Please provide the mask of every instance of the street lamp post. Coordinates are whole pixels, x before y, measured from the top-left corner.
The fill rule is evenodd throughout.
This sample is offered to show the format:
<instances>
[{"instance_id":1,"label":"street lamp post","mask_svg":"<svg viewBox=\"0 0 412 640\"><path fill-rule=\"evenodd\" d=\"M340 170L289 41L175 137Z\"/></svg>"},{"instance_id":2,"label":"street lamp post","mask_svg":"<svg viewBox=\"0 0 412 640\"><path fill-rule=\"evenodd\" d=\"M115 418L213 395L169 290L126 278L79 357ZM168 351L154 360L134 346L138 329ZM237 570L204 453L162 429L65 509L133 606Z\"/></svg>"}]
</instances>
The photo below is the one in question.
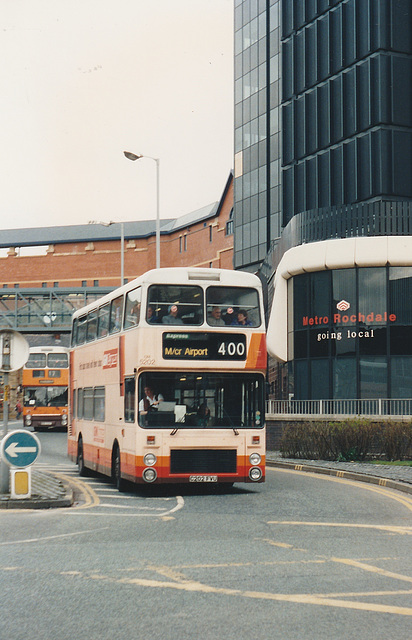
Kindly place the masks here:
<instances>
[{"instance_id":1,"label":"street lamp post","mask_svg":"<svg viewBox=\"0 0 412 640\"><path fill-rule=\"evenodd\" d=\"M133 152L123 151L126 158L132 161L138 160L142 158L147 158L153 160L156 164L156 268L160 268L160 162L159 158L156 158L140 154L134 154Z\"/></svg>"}]
</instances>

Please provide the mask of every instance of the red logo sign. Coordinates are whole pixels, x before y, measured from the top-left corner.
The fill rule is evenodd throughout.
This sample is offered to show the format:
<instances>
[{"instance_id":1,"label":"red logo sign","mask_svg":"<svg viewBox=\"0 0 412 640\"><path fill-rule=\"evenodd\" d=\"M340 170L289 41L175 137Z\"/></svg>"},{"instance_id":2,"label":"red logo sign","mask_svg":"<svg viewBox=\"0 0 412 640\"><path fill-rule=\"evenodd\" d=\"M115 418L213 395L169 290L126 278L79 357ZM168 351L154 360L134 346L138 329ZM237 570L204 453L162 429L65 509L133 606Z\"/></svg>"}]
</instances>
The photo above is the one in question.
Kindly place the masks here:
<instances>
[{"instance_id":1,"label":"red logo sign","mask_svg":"<svg viewBox=\"0 0 412 640\"><path fill-rule=\"evenodd\" d=\"M110 349L112 350L105 351L103 357L103 369L116 368L118 364L118 349Z\"/></svg>"}]
</instances>

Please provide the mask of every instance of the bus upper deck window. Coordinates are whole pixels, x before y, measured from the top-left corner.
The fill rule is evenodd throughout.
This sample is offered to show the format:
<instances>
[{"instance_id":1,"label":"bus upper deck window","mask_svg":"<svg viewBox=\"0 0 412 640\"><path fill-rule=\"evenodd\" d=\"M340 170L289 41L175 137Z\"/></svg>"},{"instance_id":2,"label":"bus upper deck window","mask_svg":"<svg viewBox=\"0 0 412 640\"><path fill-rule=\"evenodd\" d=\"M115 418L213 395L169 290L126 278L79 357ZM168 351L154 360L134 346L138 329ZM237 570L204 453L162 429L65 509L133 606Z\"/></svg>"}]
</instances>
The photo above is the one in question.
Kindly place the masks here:
<instances>
[{"instance_id":1,"label":"bus upper deck window","mask_svg":"<svg viewBox=\"0 0 412 640\"><path fill-rule=\"evenodd\" d=\"M123 310L123 297L121 296L112 301L111 305L110 316L109 333L115 333L121 330Z\"/></svg>"},{"instance_id":2,"label":"bus upper deck window","mask_svg":"<svg viewBox=\"0 0 412 640\"><path fill-rule=\"evenodd\" d=\"M72 327L71 340L71 345L72 347L75 346L77 337L77 328L78 320L76 319L74 319Z\"/></svg>"},{"instance_id":3,"label":"bus upper deck window","mask_svg":"<svg viewBox=\"0 0 412 640\"><path fill-rule=\"evenodd\" d=\"M108 303L100 307L98 317L97 337L99 338L103 337L107 335L109 330L109 321L110 307L110 303Z\"/></svg>"},{"instance_id":4,"label":"bus upper deck window","mask_svg":"<svg viewBox=\"0 0 412 640\"><path fill-rule=\"evenodd\" d=\"M85 343L86 339L86 338L87 316L83 316L78 319L76 344L80 345Z\"/></svg>"},{"instance_id":5,"label":"bus upper deck window","mask_svg":"<svg viewBox=\"0 0 412 640\"><path fill-rule=\"evenodd\" d=\"M140 287L128 292L126 298L126 303L124 325L124 329L129 328L138 325L140 318L141 292L141 289Z\"/></svg>"},{"instance_id":6,"label":"bus upper deck window","mask_svg":"<svg viewBox=\"0 0 412 640\"><path fill-rule=\"evenodd\" d=\"M67 353L49 353L47 357L47 366L50 368L58 368L56 367L64 368L68 368L68 357Z\"/></svg>"},{"instance_id":7,"label":"bus upper deck window","mask_svg":"<svg viewBox=\"0 0 412 640\"><path fill-rule=\"evenodd\" d=\"M222 286L218 287L212 286L207 289L206 295L207 315L207 322L212 326L232 326L259 327L261 322L258 291L254 288Z\"/></svg>"},{"instance_id":8,"label":"bus upper deck window","mask_svg":"<svg viewBox=\"0 0 412 640\"><path fill-rule=\"evenodd\" d=\"M201 287L185 285L153 285L149 288L148 295L148 301L146 315L146 321L152 324L187 325L200 325L203 321L203 291Z\"/></svg>"},{"instance_id":9,"label":"bus upper deck window","mask_svg":"<svg viewBox=\"0 0 412 640\"><path fill-rule=\"evenodd\" d=\"M89 342L95 340L97 332L97 311L91 311L93 312L89 312L88 317L87 324L86 337L86 341Z\"/></svg>"},{"instance_id":10,"label":"bus upper deck window","mask_svg":"<svg viewBox=\"0 0 412 640\"><path fill-rule=\"evenodd\" d=\"M28 359L26 364L26 368L35 368L46 367L46 354L44 353L31 353Z\"/></svg>"}]
</instances>

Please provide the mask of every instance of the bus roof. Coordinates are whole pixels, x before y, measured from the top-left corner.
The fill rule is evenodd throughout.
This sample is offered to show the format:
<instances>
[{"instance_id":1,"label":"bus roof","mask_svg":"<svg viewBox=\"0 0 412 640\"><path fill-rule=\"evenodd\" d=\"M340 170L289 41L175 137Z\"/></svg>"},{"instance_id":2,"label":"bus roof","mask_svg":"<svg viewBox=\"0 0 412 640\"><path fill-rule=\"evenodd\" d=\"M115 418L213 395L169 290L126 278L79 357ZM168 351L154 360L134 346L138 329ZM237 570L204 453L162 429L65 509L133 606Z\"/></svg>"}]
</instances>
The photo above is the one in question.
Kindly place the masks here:
<instances>
[{"instance_id":1,"label":"bus roof","mask_svg":"<svg viewBox=\"0 0 412 640\"><path fill-rule=\"evenodd\" d=\"M51 353L49 352L56 353L69 353L70 349L63 346L53 346L45 345L47 346L42 346L30 347L29 349L29 353Z\"/></svg>"}]
</instances>

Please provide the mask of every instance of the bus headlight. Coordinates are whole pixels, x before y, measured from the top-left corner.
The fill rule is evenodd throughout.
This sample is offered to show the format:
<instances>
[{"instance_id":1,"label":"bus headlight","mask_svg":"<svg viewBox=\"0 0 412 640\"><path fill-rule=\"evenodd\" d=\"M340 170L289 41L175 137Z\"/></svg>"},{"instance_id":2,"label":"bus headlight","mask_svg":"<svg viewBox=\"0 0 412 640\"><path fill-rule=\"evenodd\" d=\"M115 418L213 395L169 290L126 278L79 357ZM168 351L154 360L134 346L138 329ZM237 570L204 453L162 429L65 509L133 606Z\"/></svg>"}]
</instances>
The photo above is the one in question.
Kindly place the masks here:
<instances>
[{"instance_id":1,"label":"bus headlight","mask_svg":"<svg viewBox=\"0 0 412 640\"><path fill-rule=\"evenodd\" d=\"M261 462L261 458L260 454L256 453L252 453L249 457L249 461L251 465L259 465Z\"/></svg>"},{"instance_id":2,"label":"bus headlight","mask_svg":"<svg viewBox=\"0 0 412 640\"><path fill-rule=\"evenodd\" d=\"M25 423L27 426L31 426L32 421L31 416L30 414L27 414L25 419Z\"/></svg>"},{"instance_id":3,"label":"bus headlight","mask_svg":"<svg viewBox=\"0 0 412 640\"><path fill-rule=\"evenodd\" d=\"M62 421L61 419L62 425L66 426L67 424L67 414L63 414L62 417Z\"/></svg>"},{"instance_id":4,"label":"bus headlight","mask_svg":"<svg viewBox=\"0 0 412 640\"><path fill-rule=\"evenodd\" d=\"M144 481L150 483L154 482L157 478L157 474L156 470L150 467L144 470L142 476Z\"/></svg>"},{"instance_id":5,"label":"bus headlight","mask_svg":"<svg viewBox=\"0 0 412 640\"><path fill-rule=\"evenodd\" d=\"M255 481L259 481L262 477L262 470L258 467L252 467L249 471L249 476L250 480Z\"/></svg>"},{"instance_id":6,"label":"bus headlight","mask_svg":"<svg viewBox=\"0 0 412 640\"><path fill-rule=\"evenodd\" d=\"M156 464L157 460L156 456L152 453L147 453L144 457L143 461L146 466L152 466Z\"/></svg>"}]
</instances>

